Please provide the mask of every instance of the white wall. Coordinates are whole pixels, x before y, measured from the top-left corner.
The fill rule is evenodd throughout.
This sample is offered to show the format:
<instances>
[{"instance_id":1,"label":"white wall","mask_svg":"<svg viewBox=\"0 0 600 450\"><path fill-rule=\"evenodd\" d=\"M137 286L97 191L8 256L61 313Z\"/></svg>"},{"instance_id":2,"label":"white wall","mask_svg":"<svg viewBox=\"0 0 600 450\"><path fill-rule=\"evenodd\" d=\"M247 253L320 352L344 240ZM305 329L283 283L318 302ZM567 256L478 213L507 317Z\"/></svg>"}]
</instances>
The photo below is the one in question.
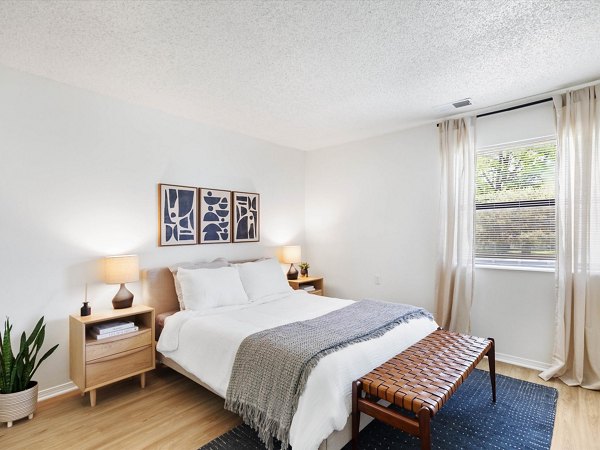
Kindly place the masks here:
<instances>
[{"instance_id":1,"label":"white wall","mask_svg":"<svg viewBox=\"0 0 600 450\"><path fill-rule=\"evenodd\" d=\"M328 295L352 298L378 298L412 303L434 310L435 268L439 222L439 184L440 166L436 128L434 124L309 153L306 162L306 228L307 246L306 259L311 263L313 275L319 273L325 276ZM472 313L472 332L478 335L495 337L501 357L523 364L541 367L551 361L554 325L554 273L478 268L475 272L475 289ZM551 102L537 106L482 118L477 121L477 143L482 146L554 134L554 126ZM381 275L381 285L375 285L375 275Z\"/></svg>"},{"instance_id":2,"label":"white wall","mask_svg":"<svg viewBox=\"0 0 600 450\"><path fill-rule=\"evenodd\" d=\"M535 368L547 367L551 361L554 333L554 315L555 305L554 272L542 272L479 268L475 272L474 299L471 314L472 334L487 337L495 337L497 344L498 358L517 364Z\"/></svg>"},{"instance_id":3,"label":"white wall","mask_svg":"<svg viewBox=\"0 0 600 450\"><path fill-rule=\"evenodd\" d=\"M307 245L306 258L311 264L312 273L325 275L327 295L349 298L378 298L411 303L433 309L435 259L438 233L438 216L439 164L436 129L434 124L406 131L308 153L306 165L306 229ZM376 285L376 276L380 276L380 284Z\"/></svg>"},{"instance_id":4,"label":"white wall","mask_svg":"<svg viewBox=\"0 0 600 450\"><path fill-rule=\"evenodd\" d=\"M105 255L139 253L141 267L154 267L185 260L207 259L219 256L236 259L274 254L274 246L291 243L304 243L304 153L245 136L216 129L19 72L0 66L0 287L0 317L10 316L16 334L31 329L38 317L45 315L47 323L47 344L60 343L59 349L42 367L37 377L41 390L68 382L68 314L78 312L83 296L85 281L89 282L93 309L111 308L110 301L118 287L104 285L100 280L99 261ZM261 243L203 245L161 248L157 247L157 186L159 182L257 192L261 194ZM130 283L129 287L139 299L140 283Z\"/></svg>"}]
</instances>

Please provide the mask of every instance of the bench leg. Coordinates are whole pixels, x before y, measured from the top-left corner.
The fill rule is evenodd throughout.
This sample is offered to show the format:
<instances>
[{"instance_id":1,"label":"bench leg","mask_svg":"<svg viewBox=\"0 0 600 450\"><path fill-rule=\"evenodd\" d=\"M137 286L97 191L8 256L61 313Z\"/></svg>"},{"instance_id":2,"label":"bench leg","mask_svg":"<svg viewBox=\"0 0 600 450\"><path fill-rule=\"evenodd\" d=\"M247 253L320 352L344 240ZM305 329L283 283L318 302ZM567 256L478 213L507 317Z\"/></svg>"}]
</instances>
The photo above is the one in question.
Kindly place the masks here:
<instances>
[{"instance_id":1,"label":"bench leg","mask_svg":"<svg viewBox=\"0 0 600 450\"><path fill-rule=\"evenodd\" d=\"M352 385L352 450L358 450L359 440L359 434L360 412L358 409L358 399L361 393L362 385L361 381L355 380Z\"/></svg>"},{"instance_id":2,"label":"bench leg","mask_svg":"<svg viewBox=\"0 0 600 450\"><path fill-rule=\"evenodd\" d=\"M492 344L490 348L487 353L489 366L490 378L492 388L492 392L493 402L496 402L496 384L495 361L495 340L492 338L488 338Z\"/></svg>"},{"instance_id":3,"label":"bench leg","mask_svg":"<svg viewBox=\"0 0 600 450\"><path fill-rule=\"evenodd\" d=\"M419 434L421 442L421 450L431 450L431 444L430 421L431 417L430 412L427 408L421 408L418 415L419 421Z\"/></svg>"}]
</instances>

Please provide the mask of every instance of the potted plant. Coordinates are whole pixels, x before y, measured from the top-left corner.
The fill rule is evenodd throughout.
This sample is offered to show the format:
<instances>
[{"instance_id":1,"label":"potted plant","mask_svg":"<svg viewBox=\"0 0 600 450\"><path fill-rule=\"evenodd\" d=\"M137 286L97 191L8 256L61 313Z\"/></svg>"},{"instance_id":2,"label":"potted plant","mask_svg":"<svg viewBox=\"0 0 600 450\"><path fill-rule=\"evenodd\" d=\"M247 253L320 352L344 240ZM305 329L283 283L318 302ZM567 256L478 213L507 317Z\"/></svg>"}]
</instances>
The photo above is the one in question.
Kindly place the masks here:
<instances>
[{"instance_id":1,"label":"potted plant","mask_svg":"<svg viewBox=\"0 0 600 450\"><path fill-rule=\"evenodd\" d=\"M301 270L301 276L306 277L308 276L308 270L310 267L309 263L305 262L301 262L299 265L299 266Z\"/></svg>"},{"instance_id":2,"label":"potted plant","mask_svg":"<svg viewBox=\"0 0 600 450\"><path fill-rule=\"evenodd\" d=\"M12 349L11 338L12 326L7 317L5 321L4 336L0 335L0 422L7 422L8 427L12 426L13 421L27 416L31 419L37 406L38 388L38 383L31 380L42 362L50 356L57 348L58 344L54 346L38 359L38 355L45 339L45 331L44 316L37 323L29 337L23 332L20 338L19 351L15 357Z\"/></svg>"}]
</instances>

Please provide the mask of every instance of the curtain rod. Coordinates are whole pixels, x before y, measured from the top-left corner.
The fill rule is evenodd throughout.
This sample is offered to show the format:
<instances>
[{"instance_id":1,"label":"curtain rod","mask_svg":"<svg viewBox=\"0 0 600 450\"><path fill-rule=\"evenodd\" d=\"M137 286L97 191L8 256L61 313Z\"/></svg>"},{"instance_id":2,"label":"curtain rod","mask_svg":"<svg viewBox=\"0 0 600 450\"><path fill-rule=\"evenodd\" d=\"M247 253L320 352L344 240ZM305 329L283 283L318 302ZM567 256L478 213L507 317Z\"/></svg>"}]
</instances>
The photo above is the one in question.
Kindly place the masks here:
<instances>
[{"instance_id":1,"label":"curtain rod","mask_svg":"<svg viewBox=\"0 0 600 450\"><path fill-rule=\"evenodd\" d=\"M526 103L519 105L498 110L480 114L476 115L477 118L488 116L519 109L539 104L547 102L552 101L551 97L543 99Z\"/></svg>"},{"instance_id":2,"label":"curtain rod","mask_svg":"<svg viewBox=\"0 0 600 450\"><path fill-rule=\"evenodd\" d=\"M501 109L494 111L478 114L475 116L478 118L497 114L510 111L532 106L539 104L548 102L554 100L550 97L530 102L514 106ZM439 128L439 123L435 125Z\"/></svg>"}]
</instances>

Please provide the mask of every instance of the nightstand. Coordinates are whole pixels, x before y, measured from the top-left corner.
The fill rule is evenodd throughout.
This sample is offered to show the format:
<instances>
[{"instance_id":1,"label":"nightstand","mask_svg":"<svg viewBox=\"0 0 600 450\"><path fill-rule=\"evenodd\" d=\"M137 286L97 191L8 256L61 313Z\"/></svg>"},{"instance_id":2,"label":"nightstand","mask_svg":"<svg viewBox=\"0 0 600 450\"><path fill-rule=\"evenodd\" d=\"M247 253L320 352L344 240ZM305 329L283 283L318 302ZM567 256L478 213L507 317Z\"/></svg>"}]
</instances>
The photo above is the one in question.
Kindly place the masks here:
<instances>
[{"instance_id":1,"label":"nightstand","mask_svg":"<svg viewBox=\"0 0 600 450\"><path fill-rule=\"evenodd\" d=\"M314 286L315 290L311 291L306 291L311 294L324 296L324 286L323 288L324 281L324 277L309 277L311 276L304 277L300 276L297 280L288 280L289 285L296 290L303 289L304 286Z\"/></svg>"},{"instance_id":2,"label":"nightstand","mask_svg":"<svg viewBox=\"0 0 600 450\"><path fill-rule=\"evenodd\" d=\"M83 393L90 391L90 406L96 406L96 389L126 378L136 375L140 375L142 388L145 388L145 372L155 369L154 337L155 333L155 312L153 308L142 305L136 305L123 309L101 311L88 316L70 315L69 322L69 337L70 377ZM139 329L125 334L98 340L90 335L91 326L122 319L132 320Z\"/></svg>"}]
</instances>

